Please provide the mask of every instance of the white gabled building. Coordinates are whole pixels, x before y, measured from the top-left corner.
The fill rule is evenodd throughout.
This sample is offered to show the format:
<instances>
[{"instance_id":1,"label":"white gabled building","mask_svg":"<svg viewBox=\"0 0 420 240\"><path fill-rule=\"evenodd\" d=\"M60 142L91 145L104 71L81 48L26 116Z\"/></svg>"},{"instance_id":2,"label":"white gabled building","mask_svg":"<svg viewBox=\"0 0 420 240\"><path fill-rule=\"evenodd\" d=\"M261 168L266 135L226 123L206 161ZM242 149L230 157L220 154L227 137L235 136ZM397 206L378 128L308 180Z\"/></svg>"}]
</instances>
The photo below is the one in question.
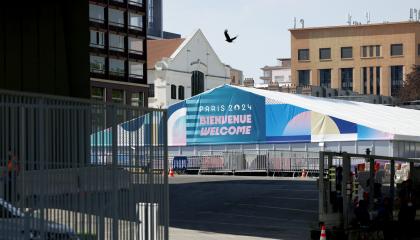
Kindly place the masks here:
<instances>
[{"instance_id":1,"label":"white gabled building","mask_svg":"<svg viewBox=\"0 0 420 240\"><path fill-rule=\"evenodd\" d=\"M200 29L197 29L191 36L186 39L182 38L158 40L148 40L147 45L148 55L147 59L148 83L150 87L149 94L149 107L158 108L166 108L170 105L191 97L207 90L223 85L230 77L230 72L219 58Z\"/></svg>"}]
</instances>

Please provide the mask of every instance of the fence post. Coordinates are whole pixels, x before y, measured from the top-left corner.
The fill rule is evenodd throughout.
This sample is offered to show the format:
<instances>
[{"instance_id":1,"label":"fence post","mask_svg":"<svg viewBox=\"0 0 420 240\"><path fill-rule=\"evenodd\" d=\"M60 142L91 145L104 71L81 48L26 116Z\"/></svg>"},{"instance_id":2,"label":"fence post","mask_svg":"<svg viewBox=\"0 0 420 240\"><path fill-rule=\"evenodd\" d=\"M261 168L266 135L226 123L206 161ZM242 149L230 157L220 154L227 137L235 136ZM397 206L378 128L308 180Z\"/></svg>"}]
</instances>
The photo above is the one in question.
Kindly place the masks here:
<instances>
[{"instance_id":1,"label":"fence post","mask_svg":"<svg viewBox=\"0 0 420 240\"><path fill-rule=\"evenodd\" d=\"M164 240L169 240L169 195L168 172L168 162L166 161L168 158L168 146L167 125L167 110L164 110L163 115L163 119L165 120L161 122L165 125L163 126L164 146L164 160L165 158L164 169L165 172L164 177L164 183L165 187L164 192L164 202L165 200L164 209L164 217L165 215L164 224ZM187 161L187 167L188 165L188 159Z\"/></svg>"},{"instance_id":2,"label":"fence post","mask_svg":"<svg viewBox=\"0 0 420 240\"><path fill-rule=\"evenodd\" d=\"M111 108L112 133L112 180L113 178L112 185L112 238L113 240L118 239L118 204L118 198L117 183L119 180L117 176L118 158L118 132L116 118L116 106L112 104Z\"/></svg>"},{"instance_id":3,"label":"fence post","mask_svg":"<svg viewBox=\"0 0 420 240\"><path fill-rule=\"evenodd\" d=\"M390 167L391 174L390 177L390 192L391 206L394 206L394 202L395 188L395 160L391 160L390 163L391 166Z\"/></svg>"},{"instance_id":4,"label":"fence post","mask_svg":"<svg viewBox=\"0 0 420 240\"><path fill-rule=\"evenodd\" d=\"M351 197L350 199L351 193L351 189L350 174L351 162L350 164L351 159L348 154L345 152L344 151L343 156L342 185L342 189L341 191L343 199L343 213L344 227L345 231L348 227L349 221L349 208Z\"/></svg>"},{"instance_id":5,"label":"fence post","mask_svg":"<svg viewBox=\"0 0 420 240\"><path fill-rule=\"evenodd\" d=\"M321 151L319 153L319 176L318 180L319 186L319 218L321 222L323 220L323 216L325 212L324 205L324 200L325 202L324 195L325 188L324 183L324 160L325 152Z\"/></svg>"}]
</instances>

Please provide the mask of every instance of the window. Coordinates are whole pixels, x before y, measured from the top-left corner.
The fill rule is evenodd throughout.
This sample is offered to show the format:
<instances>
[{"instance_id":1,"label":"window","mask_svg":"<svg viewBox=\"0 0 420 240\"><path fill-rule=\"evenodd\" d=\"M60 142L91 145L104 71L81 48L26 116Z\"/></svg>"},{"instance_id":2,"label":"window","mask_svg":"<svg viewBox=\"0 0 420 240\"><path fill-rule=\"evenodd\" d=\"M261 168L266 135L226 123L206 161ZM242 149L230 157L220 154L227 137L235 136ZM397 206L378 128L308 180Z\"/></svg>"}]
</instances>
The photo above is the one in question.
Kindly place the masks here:
<instances>
[{"instance_id":1,"label":"window","mask_svg":"<svg viewBox=\"0 0 420 240\"><path fill-rule=\"evenodd\" d=\"M353 90L353 68L342 68L341 71L341 89L346 90Z\"/></svg>"},{"instance_id":2,"label":"window","mask_svg":"<svg viewBox=\"0 0 420 240\"><path fill-rule=\"evenodd\" d=\"M129 15L129 28L133 29L142 30L143 24L143 20L142 15L137 14L130 12Z\"/></svg>"},{"instance_id":3,"label":"window","mask_svg":"<svg viewBox=\"0 0 420 240\"><path fill-rule=\"evenodd\" d=\"M380 67L376 67L376 94L379 95L380 95L380 85L381 75L380 71L381 69Z\"/></svg>"},{"instance_id":4,"label":"window","mask_svg":"<svg viewBox=\"0 0 420 240\"><path fill-rule=\"evenodd\" d=\"M298 70L298 85L301 86L305 86L309 85L310 81L310 70Z\"/></svg>"},{"instance_id":5,"label":"window","mask_svg":"<svg viewBox=\"0 0 420 240\"><path fill-rule=\"evenodd\" d=\"M92 30L90 30L90 46L100 48L104 48L105 42L105 33L103 32Z\"/></svg>"},{"instance_id":6,"label":"window","mask_svg":"<svg viewBox=\"0 0 420 240\"><path fill-rule=\"evenodd\" d=\"M140 39L129 37L128 41L129 47L129 51L132 53L143 53L143 41L144 40Z\"/></svg>"},{"instance_id":7,"label":"window","mask_svg":"<svg viewBox=\"0 0 420 240\"><path fill-rule=\"evenodd\" d=\"M108 9L109 13L109 23L110 25L123 27L124 25L124 12L116 9L110 8Z\"/></svg>"},{"instance_id":8,"label":"window","mask_svg":"<svg viewBox=\"0 0 420 240\"><path fill-rule=\"evenodd\" d=\"M320 71L319 69L320 79L320 86L323 87L330 88L331 86L331 69L321 69Z\"/></svg>"},{"instance_id":9,"label":"window","mask_svg":"<svg viewBox=\"0 0 420 240\"><path fill-rule=\"evenodd\" d=\"M97 73L105 73L105 59L104 57L91 55L90 58L90 72Z\"/></svg>"},{"instance_id":10,"label":"window","mask_svg":"<svg viewBox=\"0 0 420 240\"><path fill-rule=\"evenodd\" d=\"M89 4L89 17L91 21L102 23L104 22L104 7L93 4Z\"/></svg>"},{"instance_id":11,"label":"window","mask_svg":"<svg viewBox=\"0 0 420 240\"><path fill-rule=\"evenodd\" d=\"M191 96L194 96L203 92L204 90L204 73L203 73L199 71L194 71L192 72L191 81Z\"/></svg>"},{"instance_id":12,"label":"window","mask_svg":"<svg viewBox=\"0 0 420 240\"><path fill-rule=\"evenodd\" d=\"M418 44L418 56L420 56L420 44Z\"/></svg>"},{"instance_id":13,"label":"window","mask_svg":"<svg viewBox=\"0 0 420 240\"><path fill-rule=\"evenodd\" d=\"M155 97L155 93L154 84L149 84L148 83L149 87L148 97Z\"/></svg>"},{"instance_id":14,"label":"window","mask_svg":"<svg viewBox=\"0 0 420 240\"><path fill-rule=\"evenodd\" d=\"M112 50L119 51L123 52L125 47L124 40L124 36L119 35L110 33L109 36L109 48Z\"/></svg>"},{"instance_id":15,"label":"window","mask_svg":"<svg viewBox=\"0 0 420 240\"><path fill-rule=\"evenodd\" d=\"M129 62L129 75L130 77L139 78L143 78L144 71L143 67L143 63L135 62Z\"/></svg>"},{"instance_id":16,"label":"window","mask_svg":"<svg viewBox=\"0 0 420 240\"><path fill-rule=\"evenodd\" d=\"M380 57L381 55L381 46L379 45L366 45L361 47L361 57L367 58L368 57Z\"/></svg>"},{"instance_id":17,"label":"window","mask_svg":"<svg viewBox=\"0 0 420 240\"><path fill-rule=\"evenodd\" d=\"M353 57L352 52L352 47L342 47L341 50L341 58L344 59L349 59Z\"/></svg>"},{"instance_id":18,"label":"window","mask_svg":"<svg viewBox=\"0 0 420 240\"><path fill-rule=\"evenodd\" d=\"M143 92L139 92L137 93L132 93L131 96L131 106L138 107L143 107L144 105L144 94Z\"/></svg>"},{"instance_id":19,"label":"window","mask_svg":"<svg viewBox=\"0 0 420 240\"><path fill-rule=\"evenodd\" d=\"M91 98L95 100L103 102L104 100L105 102L105 89L100 87L92 87L91 90Z\"/></svg>"},{"instance_id":20,"label":"window","mask_svg":"<svg viewBox=\"0 0 420 240\"><path fill-rule=\"evenodd\" d=\"M362 69L362 73L363 87L363 93L361 94L367 94L367 67L363 67Z\"/></svg>"},{"instance_id":21,"label":"window","mask_svg":"<svg viewBox=\"0 0 420 240\"><path fill-rule=\"evenodd\" d=\"M284 76L275 76L274 78L275 82L279 83L283 83L284 81Z\"/></svg>"},{"instance_id":22,"label":"window","mask_svg":"<svg viewBox=\"0 0 420 240\"><path fill-rule=\"evenodd\" d=\"M320 48L319 51L319 59L323 60L327 60L331 59L331 49L329 48Z\"/></svg>"},{"instance_id":23,"label":"window","mask_svg":"<svg viewBox=\"0 0 420 240\"><path fill-rule=\"evenodd\" d=\"M129 4L133 5L142 6L143 2L143 0L128 0Z\"/></svg>"},{"instance_id":24,"label":"window","mask_svg":"<svg viewBox=\"0 0 420 240\"><path fill-rule=\"evenodd\" d=\"M179 100L183 100L185 99L184 90L184 86L179 86L178 89L178 98Z\"/></svg>"},{"instance_id":25,"label":"window","mask_svg":"<svg viewBox=\"0 0 420 240\"><path fill-rule=\"evenodd\" d=\"M369 76L370 90L370 94L373 94L374 82L374 67L370 67L369 70Z\"/></svg>"},{"instance_id":26,"label":"window","mask_svg":"<svg viewBox=\"0 0 420 240\"><path fill-rule=\"evenodd\" d=\"M271 77L271 71L264 71L263 74L264 72L264 77Z\"/></svg>"},{"instance_id":27,"label":"window","mask_svg":"<svg viewBox=\"0 0 420 240\"><path fill-rule=\"evenodd\" d=\"M176 99L177 89L175 85L171 85L171 99Z\"/></svg>"},{"instance_id":28,"label":"window","mask_svg":"<svg viewBox=\"0 0 420 240\"><path fill-rule=\"evenodd\" d=\"M396 96L398 93L403 84L403 66L391 66L391 96Z\"/></svg>"},{"instance_id":29,"label":"window","mask_svg":"<svg viewBox=\"0 0 420 240\"><path fill-rule=\"evenodd\" d=\"M399 56L403 55L403 44L392 44L391 47L391 56Z\"/></svg>"},{"instance_id":30,"label":"window","mask_svg":"<svg viewBox=\"0 0 420 240\"><path fill-rule=\"evenodd\" d=\"M154 9L153 0L148 0L148 27L151 28L153 26L154 22Z\"/></svg>"},{"instance_id":31,"label":"window","mask_svg":"<svg viewBox=\"0 0 420 240\"><path fill-rule=\"evenodd\" d=\"M309 49L299 49L298 52L298 60L309 60Z\"/></svg>"},{"instance_id":32,"label":"window","mask_svg":"<svg viewBox=\"0 0 420 240\"><path fill-rule=\"evenodd\" d=\"M122 103L126 102L124 100L124 91L122 90L117 89L113 89L112 92L112 102L117 103Z\"/></svg>"},{"instance_id":33,"label":"window","mask_svg":"<svg viewBox=\"0 0 420 240\"><path fill-rule=\"evenodd\" d=\"M125 72L124 60L114 59L110 58L109 61L109 70L110 74L119 76L123 76Z\"/></svg>"}]
</instances>

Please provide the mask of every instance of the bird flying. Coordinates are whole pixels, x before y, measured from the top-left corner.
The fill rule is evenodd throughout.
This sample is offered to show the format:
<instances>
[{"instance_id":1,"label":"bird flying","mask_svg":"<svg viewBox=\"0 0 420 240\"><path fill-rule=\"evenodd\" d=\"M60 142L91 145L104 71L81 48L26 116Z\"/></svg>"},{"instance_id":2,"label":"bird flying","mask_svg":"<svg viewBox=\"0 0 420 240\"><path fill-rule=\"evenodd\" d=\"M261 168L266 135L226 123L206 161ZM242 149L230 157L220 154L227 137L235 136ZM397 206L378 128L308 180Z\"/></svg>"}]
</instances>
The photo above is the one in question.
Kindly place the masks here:
<instances>
[{"instance_id":1,"label":"bird flying","mask_svg":"<svg viewBox=\"0 0 420 240\"><path fill-rule=\"evenodd\" d=\"M230 43L231 43L238 37L236 36L232 38L229 36L228 32L227 28L224 32L225 37L226 39L224 40Z\"/></svg>"}]
</instances>

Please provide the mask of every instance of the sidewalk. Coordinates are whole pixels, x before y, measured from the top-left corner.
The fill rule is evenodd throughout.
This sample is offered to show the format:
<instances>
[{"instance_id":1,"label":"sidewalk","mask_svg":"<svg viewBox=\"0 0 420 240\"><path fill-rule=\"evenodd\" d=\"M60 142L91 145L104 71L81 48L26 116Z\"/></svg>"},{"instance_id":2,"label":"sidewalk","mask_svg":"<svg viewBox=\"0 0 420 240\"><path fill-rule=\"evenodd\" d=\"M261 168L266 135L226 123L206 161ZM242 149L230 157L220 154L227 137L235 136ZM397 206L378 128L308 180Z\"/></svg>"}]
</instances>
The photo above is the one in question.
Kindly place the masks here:
<instances>
[{"instance_id":1,"label":"sidewalk","mask_svg":"<svg viewBox=\"0 0 420 240\"><path fill-rule=\"evenodd\" d=\"M208 232L193 230L174 228L171 227L169 231L169 235L171 240L186 240L184 239L193 240L222 240L220 239L227 240L273 240L275 239L268 238L264 238L248 236L244 236L227 234L216 233L212 232Z\"/></svg>"}]
</instances>

